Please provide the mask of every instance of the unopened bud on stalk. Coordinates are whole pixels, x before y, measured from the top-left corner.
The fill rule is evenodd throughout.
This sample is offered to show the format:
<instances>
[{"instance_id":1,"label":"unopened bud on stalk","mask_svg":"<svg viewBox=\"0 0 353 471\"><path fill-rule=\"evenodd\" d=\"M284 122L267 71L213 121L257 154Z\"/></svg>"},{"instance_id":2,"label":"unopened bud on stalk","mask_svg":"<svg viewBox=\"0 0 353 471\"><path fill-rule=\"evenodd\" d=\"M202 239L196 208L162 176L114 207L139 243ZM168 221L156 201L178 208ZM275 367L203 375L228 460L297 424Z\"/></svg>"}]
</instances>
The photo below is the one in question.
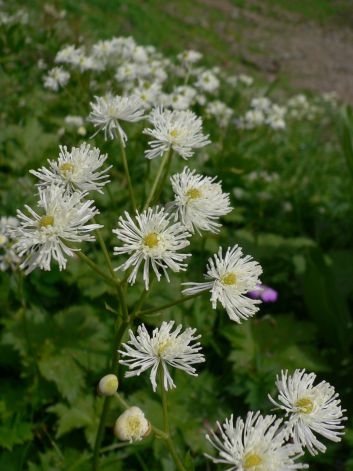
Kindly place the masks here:
<instances>
[{"instance_id":1,"label":"unopened bud on stalk","mask_svg":"<svg viewBox=\"0 0 353 471\"><path fill-rule=\"evenodd\" d=\"M129 408L117 418L114 428L114 433L117 438L123 441L127 441L131 442L138 441L142 440L144 437L148 436L151 431L151 426L141 409L135 406Z\"/></svg>"},{"instance_id":2,"label":"unopened bud on stalk","mask_svg":"<svg viewBox=\"0 0 353 471\"><path fill-rule=\"evenodd\" d=\"M103 396L110 396L114 395L117 391L118 387L118 379L116 375L112 374L108 374L101 378L99 382L97 390L98 390L98 394L102 395Z\"/></svg>"}]
</instances>

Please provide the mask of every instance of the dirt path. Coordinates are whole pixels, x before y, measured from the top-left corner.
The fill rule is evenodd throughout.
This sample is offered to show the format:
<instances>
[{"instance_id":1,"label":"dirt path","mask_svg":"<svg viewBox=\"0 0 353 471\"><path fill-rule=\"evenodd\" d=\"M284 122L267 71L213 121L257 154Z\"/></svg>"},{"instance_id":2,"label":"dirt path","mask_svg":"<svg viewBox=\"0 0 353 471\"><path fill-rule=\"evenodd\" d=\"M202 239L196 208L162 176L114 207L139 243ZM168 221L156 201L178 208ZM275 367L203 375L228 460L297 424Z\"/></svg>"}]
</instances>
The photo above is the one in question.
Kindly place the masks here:
<instances>
[{"instance_id":1,"label":"dirt path","mask_svg":"<svg viewBox=\"0 0 353 471\"><path fill-rule=\"evenodd\" d=\"M235 7L231 0L196 0L207 18L218 12L221 19L217 20L216 25L217 30L228 43L230 52L239 56L245 65L256 68L270 78L286 77L291 85L301 88L323 92L336 91L343 100L353 103L353 16L352 20L352 29L348 26L341 27L334 24L324 26L304 19L299 15L276 8L268 11L261 0L248 0L245 7L241 8Z\"/></svg>"}]
</instances>

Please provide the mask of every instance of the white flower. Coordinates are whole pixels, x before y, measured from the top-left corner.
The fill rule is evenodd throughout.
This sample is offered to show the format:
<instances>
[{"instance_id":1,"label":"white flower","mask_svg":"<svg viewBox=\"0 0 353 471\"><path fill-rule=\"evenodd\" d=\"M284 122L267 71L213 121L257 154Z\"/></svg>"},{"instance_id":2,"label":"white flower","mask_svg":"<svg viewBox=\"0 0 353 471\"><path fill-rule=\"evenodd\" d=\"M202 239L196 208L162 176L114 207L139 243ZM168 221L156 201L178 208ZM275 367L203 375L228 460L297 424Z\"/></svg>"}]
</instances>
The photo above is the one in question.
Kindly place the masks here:
<instances>
[{"instance_id":1,"label":"white flower","mask_svg":"<svg viewBox=\"0 0 353 471\"><path fill-rule=\"evenodd\" d=\"M84 120L81 116L69 115L67 116L66 116L64 120L66 125L80 128L78 127L84 126Z\"/></svg>"},{"instance_id":2,"label":"white flower","mask_svg":"<svg viewBox=\"0 0 353 471\"><path fill-rule=\"evenodd\" d=\"M19 224L19 220L15 217L9 216L11 217L2 216L0 219L0 248L2 252L0 255L0 271L5 271L9 269L16 270L19 266L21 261L13 249L14 238L15 234L16 228Z\"/></svg>"},{"instance_id":3,"label":"white flower","mask_svg":"<svg viewBox=\"0 0 353 471\"><path fill-rule=\"evenodd\" d=\"M94 57L88 56L81 54L78 58L77 64L73 64L79 68L80 72L84 72L90 70L94 70L96 71L103 70L103 64L98 60Z\"/></svg>"},{"instance_id":4,"label":"white flower","mask_svg":"<svg viewBox=\"0 0 353 471\"><path fill-rule=\"evenodd\" d=\"M295 443L307 448L312 455L316 455L318 451L325 452L327 448L316 438L315 433L335 442L339 442L341 438L343 426L341 422L346 419L343 415L345 411L340 407L340 400L333 386L324 381L314 385L316 377L315 373L306 373L304 368L303 370L296 369L293 375L289 375L287 370L281 372L280 378L277 376L276 384L278 391L277 401L273 399L269 396L273 404L286 411L287 423L287 433L293 438Z\"/></svg>"},{"instance_id":5,"label":"white flower","mask_svg":"<svg viewBox=\"0 0 353 471\"><path fill-rule=\"evenodd\" d=\"M144 118L144 105L138 97L130 96L121 97L123 96L107 97L95 97L96 102L91 102L91 108L92 110L88 118L98 129L97 132L104 130L106 140L107 138L113 139L118 136L122 139L123 145L127 141L127 137L120 124L120 121L137 122Z\"/></svg>"},{"instance_id":6,"label":"white flower","mask_svg":"<svg viewBox=\"0 0 353 471\"><path fill-rule=\"evenodd\" d=\"M286 108L275 104L273 104L268 112L266 122L272 129L276 130L280 130L285 129L286 125L284 118L286 113Z\"/></svg>"},{"instance_id":7,"label":"white flower","mask_svg":"<svg viewBox=\"0 0 353 471\"><path fill-rule=\"evenodd\" d=\"M153 83L146 81L141 81L138 87L133 90L133 95L138 97L141 101L146 109L150 109L157 101L161 91L161 85L157 82Z\"/></svg>"},{"instance_id":8,"label":"white flower","mask_svg":"<svg viewBox=\"0 0 353 471\"><path fill-rule=\"evenodd\" d=\"M266 97L256 97L251 100L251 107L254 109L260 110L265 112L269 111L272 105L272 103L270 99Z\"/></svg>"},{"instance_id":9,"label":"white flower","mask_svg":"<svg viewBox=\"0 0 353 471\"><path fill-rule=\"evenodd\" d=\"M147 290L149 287L149 271L151 266L159 282L161 278L160 269L169 281L169 277L167 271L169 267L173 272L185 271L187 264L181 262L191 255L178 252L189 245L188 239L190 235L186 230L184 226L178 222L174 223L170 221L171 216L162 208L157 207L153 209L149 208L142 213L136 212L136 223L126 211L124 217L120 217L118 223L118 228L112 231L125 244L121 247L114 247L114 253L117 255L125 253L131 255L127 261L116 269L126 270L132 267L134 267L128 279L129 283L134 284L140 265L144 263L143 272L143 279Z\"/></svg>"},{"instance_id":10,"label":"white flower","mask_svg":"<svg viewBox=\"0 0 353 471\"><path fill-rule=\"evenodd\" d=\"M36 171L30 169L30 172L40 180L39 187L45 187L52 184L63 185L68 192L81 191L97 191L103 194L102 189L109 181L109 176L105 174L112 167L110 166L103 170L100 170L107 158L107 155L101 155L99 148L93 148L88 144L84 143L78 148L74 147L69 151L66 146L60 146L60 150L59 157L56 161L48 160L49 168L43 167Z\"/></svg>"},{"instance_id":11,"label":"white flower","mask_svg":"<svg viewBox=\"0 0 353 471\"><path fill-rule=\"evenodd\" d=\"M150 113L149 120L155 128L144 129L144 133L154 138L149 144L151 149L146 151L146 157L152 159L162 154L168 150L172 149L183 158L187 159L194 154L193 149L202 147L210 143L207 136L202 133L202 119L190 111L164 110L163 107L157 107Z\"/></svg>"},{"instance_id":12,"label":"white flower","mask_svg":"<svg viewBox=\"0 0 353 471\"><path fill-rule=\"evenodd\" d=\"M151 337L143 323L137 330L137 335L136 337L130 329L130 340L122 346L126 349L120 351L123 358L120 363L129 367L129 371L124 376L129 377L138 376L146 370L151 368L150 379L152 386L154 392L157 388L157 382L156 377L159 365L161 365L164 379L163 384L164 389L168 390L176 387L168 370L168 366L175 368L180 369L193 376L197 376L195 368L191 365L204 362L204 355L200 352L202 348L197 340L201 337L195 334L196 330L188 327L181 334L182 326L178 325L175 330L171 332L174 326L174 321L165 322L164 321L159 328L154 329Z\"/></svg>"},{"instance_id":13,"label":"white flower","mask_svg":"<svg viewBox=\"0 0 353 471\"><path fill-rule=\"evenodd\" d=\"M58 91L60 87L64 87L68 82L70 77L70 74L61 67L54 67L54 68L50 70L43 80L44 80L44 86L49 89L53 91Z\"/></svg>"},{"instance_id":14,"label":"white flower","mask_svg":"<svg viewBox=\"0 0 353 471\"><path fill-rule=\"evenodd\" d=\"M233 415L222 424L217 421L220 437L214 432L206 435L206 439L214 446L219 453L218 457L213 457L207 454L205 455L215 463L223 463L228 465L227 471L290 471L298 469L308 469L307 465L295 462L299 457L303 455L300 448L292 444L285 444L285 436L281 429L282 419L276 419L276 416L263 416L258 413L249 412L244 423L242 418L238 417L234 425Z\"/></svg>"},{"instance_id":15,"label":"white flower","mask_svg":"<svg viewBox=\"0 0 353 471\"><path fill-rule=\"evenodd\" d=\"M244 74L240 74L238 77L239 82L240 82L247 86L251 86L253 84L254 80L253 78L249 76Z\"/></svg>"},{"instance_id":16,"label":"white flower","mask_svg":"<svg viewBox=\"0 0 353 471\"><path fill-rule=\"evenodd\" d=\"M215 92L219 87L220 82L218 78L210 71L204 71L199 77L195 85L202 90L211 93Z\"/></svg>"},{"instance_id":17,"label":"white flower","mask_svg":"<svg viewBox=\"0 0 353 471\"><path fill-rule=\"evenodd\" d=\"M192 50L186 50L179 54L178 54L177 58L186 65L189 66L196 63L201 60L202 56L200 52Z\"/></svg>"},{"instance_id":18,"label":"white flower","mask_svg":"<svg viewBox=\"0 0 353 471\"><path fill-rule=\"evenodd\" d=\"M178 110L185 110L189 108L194 102L197 94L197 91L192 87L186 85L182 85L175 88L169 97L169 103L172 108Z\"/></svg>"},{"instance_id":19,"label":"white flower","mask_svg":"<svg viewBox=\"0 0 353 471\"><path fill-rule=\"evenodd\" d=\"M245 294L255 289L258 283L260 283L259 277L262 272L261 266L249 256L243 256L242 250L237 244L232 248L228 248L224 258L221 247L216 255L209 258L205 278L210 281L202 283L183 283L192 287L183 290L183 294L190 295L206 290L211 292L211 301L213 309L215 310L218 300L226 310L231 320L240 323L241 319L246 319L254 315L258 310L257 304L262 301L250 299Z\"/></svg>"},{"instance_id":20,"label":"white flower","mask_svg":"<svg viewBox=\"0 0 353 471\"><path fill-rule=\"evenodd\" d=\"M221 225L217 220L222 216L229 213L232 209L230 205L229 194L223 192L220 184L215 182L216 178L205 177L196 173L185 167L182 173L175 174L170 179L175 196L173 204L177 209L176 219L179 215L180 220L190 232L205 230L217 233Z\"/></svg>"},{"instance_id":21,"label":"white flower","mask_svg":"<svg viewBox=\"0 0 353 471\"><path fill-rule=\"evenodd\" d=\"M139 407L133 406L124 411L117 419L114 428L114 433L116 437L123 441L129 441L130 443L142 440L146 436L149 434L151 427L143 412Z\"/></svg>"},{"instance_id":22,"label":"white flower","mask_svg":"<svg viewBox=\"0 0 353 471\"><path fill-rule=\"evenodd\" d=\"M26 206L29 216L18 210L18 217L20 221L20 225L16 230L17 241L14 246L19 256L27 255L21 266L28 273L37 267L49 271L52 259L58 262L60 270L66 267L67 256L73 256L75 251L80 250L67 244L85 241L93 241L94 237L88 233L102 226L95 224L85 224L99 212L94 206L92 201L82 201L82 193L75 193L71 195L65 194L63 188L53 185L43 190L39 189L40 200L38 205L44 210L44 214L40 215L28 206Z\"/></svg>"},{"instance_id":23,"label":"white flower","mask_svg":"<svg viewBox=\"0 0 353 471\"><path fill-rule=\"evenodd\" d=\"M81 48L77 48L73 45L69 45L64 48L57 53L55 58L55 62L58 63L63 63L73 65L77 65L81 56L83 55L83 49Z\"/></svg>"},{"instance_id":24,"label":"white flower","mask_svg":"<svg viewBox=\"0 0 353 471\"><path fill-rule=\"evenodd\" d=\"M18 269L21 262L21 260L11 246L6 246L1 248L4 250L4 253L0 254L0 271L5 271L9 269L14 270Z\"/></svg>"},{"instance_id":25,"label":"white flower","mask_svg":"<svg viewBox=\"0 0 353 471\"><path fill-rule=\"evenodd\" d=\"M233 114L233 110L230 108L224 103L218 100L217 100L210 102L207 104L206 111L207 114L214 117L218 123L220 127L224 128L228 126L230 119L231 118Z\"/></svg>"}]
</instances>

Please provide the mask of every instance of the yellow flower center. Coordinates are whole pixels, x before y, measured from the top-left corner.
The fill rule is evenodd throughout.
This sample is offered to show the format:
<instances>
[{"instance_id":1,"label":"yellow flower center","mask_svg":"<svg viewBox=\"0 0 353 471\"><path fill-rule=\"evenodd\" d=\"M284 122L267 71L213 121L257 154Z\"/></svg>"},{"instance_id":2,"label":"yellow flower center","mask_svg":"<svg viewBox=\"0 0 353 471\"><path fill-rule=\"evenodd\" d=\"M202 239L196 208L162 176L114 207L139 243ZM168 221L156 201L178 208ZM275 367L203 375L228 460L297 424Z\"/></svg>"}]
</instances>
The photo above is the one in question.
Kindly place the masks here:
<instances>
[{"instance_id":1,"label":"yellow flower center","mask_svg":"<svg viewBox=\"0 0 353 471\"><path fill-rule=\"evenodd\" d=\"M54 222L54 217L50 215L46 215L42 217L39 222L39 227L41 228L51 226L53 226Z\"/></svg>"},{"instance_id":2,"label":"yellow flower center","mask_svg":"<svg viewBox=\"0 0 353 471\"><path fill-rule=\"evenodd\" d=\"M139 435L141 426L141 422L139 417L137 417L131 416L133 417L129 417L127 421L127 427L130 435Z\"/></svg>"},{"instance_id":3,"label":"yellow flower center","mask_svg":"<svg viewBox=\"0 0 353 471\"><path fill-rule=\"evenodd\" d=\"M254 453L249 453L245 455L244 464L243 462L244 466L245 469L249 469L257 466L261 464L262 464L263 460L262 459L258 454Z\"/></svg>"},{"instance_id":4,"label":"yellow flower center","mask_svg":"<svg viewBox=\"0 0 353 471\"><path fill-rule=\"evenodd\" d=\"M176 129L174 129L170 131L170 135L172 138L176 138L179 134L179 131Z\"/></svg>"},{"instance_id":5,"label":"yellow flower center","mask_svg":"<svg viewBox=\"0 0 353 471\"><path fill-rule=\"evenodd\" d=\"M68 173L73 171L74 169L74 165L71 163L67 162L60 165L59 170L63 173Z\"/></svg>"},{"instance_id":6,"label":"yellow flower center","mask_svg":"<svg viewBox=\"0 0 353 471\"><path fill-rule=\"evenodd\" d=\"M237 280L236 277L237 276L233 273L227 273L221 277L221 282L225 285L235 285Z\"/></svg>"},{"instance_id":7,"label":"yellow flower center","mask_svg":"<svg viewBox=\"0 0 353 471\"><path fill-rule=\"evenodd\" d=\"M200 198L202 194L200 190L196 188L191 188L186 192L186 196L190 199L196 199Z\"/></svg>"},{"instance_id":8,"label":"yellow flower center","mask_svg":"<svg viewBox=\"0 0 353 471\"><path fill-rule=\"evenodd\" d=\"M314 405L312 400L308 398L300 398L295 404L295 406L299 408L301 412L305 414L309 414L313 411Z\"/></svg>"},{"instance_id":9,"label":"yellow flower center","mask_svg":"<svg viewBox=\"0 0 353 471\"><path fill-rule=\"evenodd\" d=\"M144 245L150 247L148 248L153 248L157 246L159 242L159 237L156 233L152 232L152 233L146 235L143 239L143 241Z\"/></svg>"},{"instance_id":10,"label":"yellow flower center","mask_svg":"<svg viewBox=\"0 0 353 471\"><path fill-rule=\"evenodd\" d=\"M159 356L163 355L163 354L167 348L171 345L172 341L171 339L167 339L159 344L158 353Z\"/></svg>"}]
</instances>

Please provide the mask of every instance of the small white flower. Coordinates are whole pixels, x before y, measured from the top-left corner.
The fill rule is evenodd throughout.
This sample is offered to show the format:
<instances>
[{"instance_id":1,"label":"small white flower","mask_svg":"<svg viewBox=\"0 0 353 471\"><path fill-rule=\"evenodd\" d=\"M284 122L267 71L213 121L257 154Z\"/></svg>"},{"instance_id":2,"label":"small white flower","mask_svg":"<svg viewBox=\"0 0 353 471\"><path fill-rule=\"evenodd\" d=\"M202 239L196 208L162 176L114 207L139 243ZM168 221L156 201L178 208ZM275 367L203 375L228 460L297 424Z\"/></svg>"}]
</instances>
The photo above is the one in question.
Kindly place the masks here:
<instances>
[{"instance_id":1,"label":"small white flower","mask_svg":"<svg viewBox=\"0 0 353 471\"><path fill-rule=\"evenodd\" d=\"M64 120L66 125L70 126L80 128L78 127L84 126L84 120L81 116L69 115L67 116L66 116Z\"/></svg>"},{"instance_id":2,"label":"small white flower","mask_svg":"<svg viewBox=\"0 0 353 471\"><path fill-rule=\"evenodd\" d=\"M101 155L99 148L93 148L88 144L84 143L78 148L74 147L69 151L66 146L60 146L60 150L59 157L56 161L48 160L49 168L43 167L36 171L30 169L30 172L40 180L39 187L45 187L52 184L63 185L70 193L78 190L83 192L88 191L97 191L103 194L102 189L109 181L109 177L106 173L112 167L110 166L102 171L99 170L107 159L107 155Z\"/></svg>"},{"instance_id":3,"label":"small white flower","mask_svg":"<svg viewBox=\"0 0 353 471\"><path fill-rule=\"evenodd\" d=\"M136 212L136 223L126 211L124 217L120 217L118 223L118 228L112 231L125 244L121 247L114 247L114 255L127 254L131 255L127 261L116 269L126 270L132 267L134 267L128 279L129 283L134 284L140 265L144 263L143 272L143 279L147 290L149 287L149 272L151 266L159 282L161 278L160 269L169 281L169 277L167 271L168 268L175 272L184 271L188 265L182 262L191 255L178 252L186 247L190 244L188 239L190 235L186 230L184 226L178 222L174 223L170 221L171 215L167 214L163 208L157 207L153 209L149 208L142 213Z\"/></svg>"},{"instance_id":4,"label":"small white flower","mask_svg":"<svg viewBox=\"0 0 353 471\"><path fill-rule=\"evenodd\" d=\"M276 385L278 390L277 401L268 396L273 404L286 411L287 423L287 433L293 438L295 443L308 448L310 454L315 455L319 452L326 452L326 447L316 438L315 433L335 442L339 442L341 438L343 426L341 422L346 419L343 415L346 411L341 408L340 403L341 402L333 386L324 381L314 386L316 375L313 373L306 373L304 369L302 370L296 369L293 375L289 375L287 370L281 371L281 375L277 377Z\"/></svg>"},{"instance_id":5,"label":"small white flower","mask_svg":"<svg viewBox=\"0 0 353 471\"><path fill-rule=\"evenodd\" d=\"M176 110L185 110L189 108L195 101L197 95L197 91L192 87L185 85L176 87L175 88L169 97L169 102L171 107Z\"/></svg>"},{"instance_id":6,"label":"small white flower","mask_svg":"<svg viewBox=\"0 0 353 471\"><path fill-rule=\"evenodd\" d=\"M91 108L92 110L88 118L98 129L97 132L104 130L106 140L107 138L114 139L114 137L120 137L124 145L127 140L126 134L120 125L120 121L135 122L142 120L144 117L144 108L143 103L138 97L130 96L119 96L111 97L95 97L96 102L91 102Z\"/></svg>"},{"instance_id":7,"label":"small white flower","mask_svg":"<svg viewBox=\"0 0 353 471\"><path fill-rule=\"evenodd\" d=\"M178 325L175 330L171 332L174 326L174 321L165 322L165 320L159 328L154 329L151 337L143 323L137 330L137 335L136 337L130 329L130 340L122 346L126 349L120 351L123 358L120 363L129 367L129 371L124 376L129 377L138 376L145 371L151 368L150 379L152 386L154 392L157 388L157 382L156 377L159 365L161 365L164 379L163 386L166 391L176 387L168 370L168 366L175 368L180 369L193 376L197 376L196 370L192 365L206 361L204 355L199 353L202 349L198 340L201 335L195 335L196 330L188 327L181 334L182 326Z\"/></svg>"},{"instance_id":8,"label":"small white flower","mask_svg":"<svg viewBox=\"0 0 353 471\"><path fill-rule=\"evenodd\" d=\"M219 435L214 432L206 435L206 439L214 446L219 453L218 457L213 457L207 454L205 455L215 463L223 463L229 466L226 471L291 471L299 469L307 469L308 465L295 462L299 457L303 455L300 448L292 444L285 444L285 436L281 429L282 419L276 419L276 416L263 416L258 413L249 412L244 423L242 418L238 417L234 425L233 415L222 424L218 423Z\"/></svg>"},{"instance_id":9,"label":"small white flower","mask_svg":"<svg viewBox=\"0 0 353 471\"><path fill-rule=\"evenodd\" d=\"M204 71L199 77L195 85L196 86L202 90L207 92L209 93L213 93L217 90L218 90L220 83L218 78L210 71Z\"/></svg>"},{"instance_id":10,"label":"small white flower","mask_svg":"<svg viewBox=\"0 0 353 471\"><path fill-rule=\"evenodd\" d=\"M63 87L68 83L70 76L69 72L65 71L62 67L54 67L54 68L50 70L46 76L44 78L44 86L49 89L56 92L57 91L62 87Z\"/></svg>"},{"instance_id":11,"label":"small white flower","mask_svg":"<svg viewBox=\"0 0 353 471\"><path fill-rule=\"evenodd\" d=\"M146 157L152 159L161 155L168 150L172 149L183 158L187 159L194 154L193 149L200 148L210 143L207 136L202 133L202 119L190 111L164 110L163 107L157 107L150 113L149 120L155 128L144 129L144 133L154 138L149 144L151 149L146 151Z\"/></svg>"},{"instance_id":12,"label":"small white flower","mask_svg":"<svg viewBox=\"0 0 353 471\"><path fill-rule=\"evenodd\" d=\"M65 194L63 188L53 185L43 190L39 189L40 200L38 205L44 210L44 214L40 215L27 205L25 207L30 215L27 215L18 210L18 217L20 221L20 225L16 230L17 241L14 246L19 256L27 256L21 266L28 273L38 267L44 270L50 271L52 258L58 262L60 270L66 267L67 256L73 256L75 252L81 249L71 247L67 244L85 241L94 241L95 237L88 233L102 226L95 224L86 223L99 212L94 206L94 201L82 201L82 193L75 193L71 195Z\"/></svg>"},{"instance_id":13,"label":"small white flower","mask_svg":"<svg viewBox=\"0 0 353 471\"><path fill-rule=\"evenodd\" d=\"M77 65L81 56L83 55L83 49L81 48L77 48L73 45L69 45L64 48L57 53L55 58L55 62L57 63L61 63L73 65Z\"/></svg>"},{"instance_id":14,"label":"small white flower","mask_svg":"<svg viewBox=\"0 0 353 471\"><path fill-rule=\"evenodd\" d=\"M207 104L206 111L207 114L214 117L218 123L220 127L224 128L228 126L230 120L233 114L233 110L230 108L224 103L218 100L213 101Z\"/></svg>"},{"instance_id":15,"label":"small white flower","mask_svg":"<svg viewBox=\"0 0 353 471\"><path fill-rule=\"evenodd\" d=\"M142 440L146 436L149 434L151 427L143 412L139 407L133 406L124 411L117 419L114 428L114 433L117 438L123 441L129 441L130 443Z\"/></svg>"},{"instance_id":16,"label":"small white flower","mask_svg":"<svg viewBox=\"0 0 353 471\"><path fill-rule=\"evenodd\" d=\"M217 302L220 302L227 312L231 320L240 323L241 319L246 319L253 316L259 309L256 305L262 301L250 299L245 294L255 289L260 282L259 277L262 272L261 266L249 256L243 256L242 250L237 244L232 248L228 248L224 258L221 247L216 255L209 258L205 278L210 281L202 283L184 283L184 285L189 285L192 287L183 290L183 294L190 295L203 291L211 291L211 303L214 310L217 306Z\"/></svg>"},{"instance_id":17,"label":"small white flower","mask_svg":"<svg viewBox=\"0 0 353 471\"><path fill-rule=\"evenodd\" d=\"M189 66L196 63L200 61L202 57L202 55L200 52L192 50L186 50L179 54L178 54L177 58L187 66Z\"/></svg>"},{"instance_id":18,"label":"small white flower","mask_svg":"<svg viewBox=\"0 0 353 471\"><path fill-rule=\"evenodd\" d=\"M215 182L216 178L205 177L196 173L185 167L182 173L175 174L170 179L175 196L173 204L177 209L176 219L179 215L180 220L190 232L205 230L217 233L221 225L217 220L222 216L229 213L232 209L230 205L229 194L223 192L220 184Z\"/></svg>"},{"instance_id":19,"label":"small white flower","mask_svg":"<svg viewBox=\"0 0 353 471\"><path fill-rule=\"evenodd\" d=\"M249 76L244 74L240 74L238 77L239 82L247 86L251 86L254 82L254 80L253 78Z\"/></svg>"}]
</instances>

